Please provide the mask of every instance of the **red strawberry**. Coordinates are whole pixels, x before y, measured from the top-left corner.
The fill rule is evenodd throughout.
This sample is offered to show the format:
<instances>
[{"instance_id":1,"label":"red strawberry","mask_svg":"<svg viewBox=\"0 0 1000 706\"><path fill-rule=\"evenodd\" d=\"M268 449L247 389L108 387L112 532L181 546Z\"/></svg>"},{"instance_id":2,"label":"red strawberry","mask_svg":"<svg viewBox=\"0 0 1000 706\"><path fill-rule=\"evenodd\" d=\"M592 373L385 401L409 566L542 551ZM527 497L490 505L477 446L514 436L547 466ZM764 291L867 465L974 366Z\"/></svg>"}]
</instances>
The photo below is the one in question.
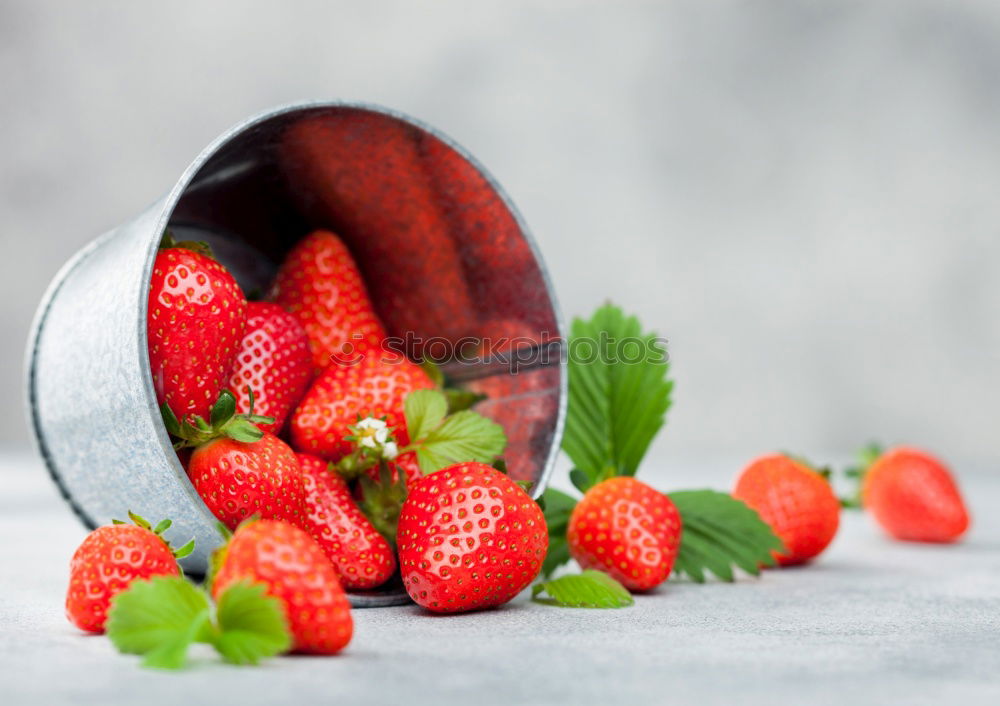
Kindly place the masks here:
<instances>
[{"instance_id":1,"label":"red strawberry","mask_svg":"<svg viewBox=\"0 0 1000 706\"><path fill-rule=\"evenodd\" d=\"M349 590L367 590L385 583L394 573L396 566L395 556L389 544L357 506L345 481L336 471L329 468L329 463L317 457L299 453L297 457L302 471L305 490L305 512L301 526L309 532L335 566L343 586Z\"/></svg>"},{"instance_id":2,"label":"red strawberry","mask_svg":"<svg viewBox=\"0 0 1000 706\"><path fill-rule=\"evenodd\" d=\"M454 240L462 246L458 249L471 295L481 315L487 317L516 315L531 322L536 330L558 331L543 273L514 213L485 175L457 150L435 137L423 134L419 142L422 160L441 210L447 219Z\"/></svg>"},{"instance_id":3,"label":"red strawberry","mask_svg":"<svg viewBox=\"0 0 1000 706\"><path fill-rule=\"evenodd\" d=\"M959 489L952 474L944 464L925 452L910 448L900 447L884 453L865 471L862 489L862 500L865 507L888 534L899 540L930 542L954 542L965 533L970 523L969 515Z\"/></svg>"},{"instance_id":4,"label":"red strawberry","mask_svg":"<svg viewBox=\"0 0 1000 706\"><path fill-rule=\"evenodd\" d=\"M571 555L585 569L596 569L606 572L631 591L649 591L669 578L678 551L682 528L681 518L674 504L666 495L631 477L613 477L590 488L572 512L567 531L567 540Z\"/></svg>"},{"instance_id":5,"label":"red strawberry","mask_svg":"<svg viewBox=\"0 0 1000 706\"><path fill-rule=\"evenodd\" d=\"M785 547L785 553L775 553L775 557L780 565L791 565L806 562L821 553L830 543L836 534L839 524L840 503L826 479L803 463L780 454L772 454L754 460L742 471L732 495L756 511L782 541Z\"/></svg>"},{"instance_id":6,"label":"red strawberry","mask_svg":"<svg viewBox=\"0 0 1000 706\"><path fill-rule=\"evenodd\" d=\"M118 523L98 528L89 534L73 555L70 566L70 579L66 600L66 615L75 626L90 632L103 632L111 599L129 586L132 581L157 576L176 576L180 574L176 559L189 553L194 548L191 542L175 552L160 535L171 523L164 521L153 530L143 518L129 513L136 525Z\"/></svg>"},{"instance_id":7,"label":"red strawberry","mask_svg":"<svg viewBox=\"0 0 1000 706\"><path fill-rule=\"evenodd\" d=\"M406 590L416 603L434 612L461 612L500 605L510 600L531 583L540 571L548 546L547 530L542 510L517 484L505 475L482 463L470 462L453 465L421 478L411 489L400 514L397 538L402 576Z\"/></svg>"},{"instance_id":8,"label":"red strawberry","mask_svg":"<svg viewBox=\"0 0 1000 706\"><path fill-rule=\"evenodd\" d=\"M355 254L389 333L398 336L414 333L413 354L419 355L422 348L418 341L438 336L444 353L461 338L474 332L476 313L459 254L419 154L417 139L420 131L395 118L349 110L328 111L293 124L281 140L281 168L304 212L316 222L333 226Z\"/></svg>"},{"instance_id":9,"label":"red strawberry","mask_svg":"<svg viewBox=\"0 0 1000 706\"><path fill-rule=\"evenodd\" d=\"M300 522L303 513L304 491L301 470L293 450L271 433L265 433L259 440L250 442L240 441L230 438L216 438L196 448L190 458L187 469L188 475L199 495L214 515L226 526L233 529L250 516L258 515L262 518Z\"/></svg>"},{"instance_id":10,"label":"red strawberry","mask_svg":"<svg viewBox=\"0 0 1000 706\"><path fill-rule=\"evenodd\" d=\"M297 450L335 461L351 452L353 446L343 438L350 434L349 427L361 417L385 418L401 447L409 443L403 410L406 396L414 390L434 388L434 383L421 368L402 356L386 351L355 365L330 366L315 381L296 410L291 420L290 433L293 445Z\"/></svg>"},{"instance_id":11,"label":"red strawberry","mask_svg":"<svg viewBox=\"0 0 1000 706\"><path fill-rule=\"evenodd\" d=\"M348 363L380 349L386 336L384 329L375 313L364 282L353 258L341 239L329 231L317 230L300 241L287 256L275 279L272 296L275 301L298 318L308 335L311 346L314 367L318 373L334 362Z\"/></svg>"},{"instance_id":12,"label":"red strawberry","mask_svg":"<svg viewBox=\"0 0 1000 706\"><path fill-rule=\"evenodd\" d=\"M170 247L158 251L151 276L147 316L148 350L153 381L159 404L166 403L179 420L193 414L205 418L227 380L244 331L247 301L231 274L217 262L206 255L183 247Z\"/></svg>"},{"instance_id":13,"label":"red strawberry","mask_svg":"<svg viewBox=\"0 0 1000 706\"><path fill-rule=\"evenodd\" d=\"M241 525L216 559L212 590L213 597L218 597L229 584L242 579L267 585L267 593L283 603L296 651L332 655L345 647L352 637L353 625L349 602L339 581L336 569L319 546L305 531L285 522L261 520Z\"/></svg>"},{"instance_id":14,"label":"red strawberry","mask_svg":"<svg viewBox=\"0 0 1000 706\"><path fill-rule=\"evenodd\" d=\"M254 391L256 412L261 415L273 417L275 421L271 424L260 424L259 429L274 433L280 432L287 417L305 392L312 379L313 370L308 337L296 318L274 303L252 302L248 304L246 329L227 386L237 399L237 413L247 414L250 408L247 386Z\"/></svg>"}]
</instances>

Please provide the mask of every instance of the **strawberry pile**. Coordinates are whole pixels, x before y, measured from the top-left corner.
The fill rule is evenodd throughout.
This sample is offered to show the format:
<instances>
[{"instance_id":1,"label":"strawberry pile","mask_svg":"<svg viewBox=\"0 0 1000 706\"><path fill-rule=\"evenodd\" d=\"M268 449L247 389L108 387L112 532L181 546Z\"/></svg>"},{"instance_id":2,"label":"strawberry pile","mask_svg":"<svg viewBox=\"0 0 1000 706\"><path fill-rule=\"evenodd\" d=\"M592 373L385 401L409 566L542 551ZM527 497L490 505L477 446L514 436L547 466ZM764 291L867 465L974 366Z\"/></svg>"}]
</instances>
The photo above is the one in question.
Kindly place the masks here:
<instances>
[{"instance_id":1,"label":"strawberry pile","mask_svg":"<svg viewBox=\"0 0 1000 706\"><path fill-rule=\"evenodd\" d=\"M541 570L549 541L542 510L523 488L498 469L506 440L502 427L465 407L481 398L479 393L445 394L426 369L386 346L386 330L377 315L359 269L344 243L332 232L319 229L303 238L284 259L265 301L249 302L235 280L202 243L175 243L167 234L154 262L148 305L148 342L154 387L164 423L191 483L228 538L215 554L204 591L183 580L175 557L191 551L191 543L175 554L160 536L169 523L154 528L134 515L135 525L115 524L92 532L74 558L66 609L72 622L90 632L108 631L120 650L143 654L151 666L179 666L187 643L211 643L228 662L252 662L283 650L333 654L346 647L354 631L346 591L369 591L395 581L429 611L451 613L500 606L526 588ZM175 623L170 650L155 631L140 640L150 616L162 610L161 620ZM250 625L233 624L234 615L257 615ZM189 606L206 605L207 617Z\"/></svg>"},{"instance_id":2,"label":"strawberry pile","mask_svg":"<svg viewBox=\"0 0 1000 706\"><path fill-rule=\"evenodd\" d=\"M397 567L394 543L396 525L409 488L422 476L407 426L405 404L412 392L437 388L425 369L386 347L386 332L373 307L359 269L344 243L333 232L318 230L303 238L287 255L270 289L271 302L247 302L231 276L201 248L169 243L157 254L150 294L150 355L164 419L193 486L214 516L231 531L251 517L288 523L305 531L331 563L341 587L350 590L372 590L391 580ZM493 461L502 448L493 453L450 461Z\"/></svg>"},{"instance_id":3,"label":"strawberry pile","mask_svg":"<svg viewBox=\"0 0 1000 706\"><path fill-rule=\"evenodd\" d=\"M436 613L456 613L502 606L531 585L535 602L563 606L615 608L633 604L632 593L650 592L676 575L704 583L707 573L732 582L736 568L757 576L763 567L806 563L825 551L837 533L842 505L863 505L896 540L955 542L970 525L964 502L949 469L928 454L908 448L866 450L861 466L848 472L861 483L856 499L839 500L826 472L785 453L756 458L741 473L732 494L708 490L659 491L634 477L672 402L667 356L658 339L610 304L598 310L590 321L575 320L569 350L569 404L563 449L574 465L569 477L582 498L548 488L538 503L504 471L504 428L467 407L486 395L507 396L511 379L481 380L466 391L442 390L440 373L388 348L386 334L352 254L334 233L320 229L303 238L286 257L269 292L269 301L249 302L232 276L200 243L174 243L167 235L154 263L148 306L149 361L163 421L191 483L227 539L214 554L204 588L184 579L176 560L192 551L193 542L174 551L162 536L170 521L153 526L140 516L93 531L73 556L66 608L70 620L84 631L107 632L119 651L143 655L145 665L166 668L182 666L190 643L208 643L228 662L246 665L286 651L333 655L349 644L354 628L347 593L400 584L418 606ZM626 362L614 347L623 341L639 345L646 355ZM523 333L515 322L495 322L517 340ZM554 574L572 558L581 572ZM554 409L526 409L518 414L552 416ZM576 343L590 346L584 360L573 357Z\"/></svg>"}]
</instances>

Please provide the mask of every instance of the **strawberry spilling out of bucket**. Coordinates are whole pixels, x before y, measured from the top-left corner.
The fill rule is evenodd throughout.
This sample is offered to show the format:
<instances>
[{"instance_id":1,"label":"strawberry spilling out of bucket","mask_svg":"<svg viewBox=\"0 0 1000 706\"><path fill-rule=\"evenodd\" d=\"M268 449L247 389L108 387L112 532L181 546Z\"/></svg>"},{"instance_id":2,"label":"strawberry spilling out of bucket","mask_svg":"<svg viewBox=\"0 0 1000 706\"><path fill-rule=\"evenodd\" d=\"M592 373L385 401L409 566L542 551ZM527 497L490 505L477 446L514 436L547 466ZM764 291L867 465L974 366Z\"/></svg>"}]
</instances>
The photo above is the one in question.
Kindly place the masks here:
<instances>
[{"instance_id":1,"label":"strawberry spilling out of bucket","mask_svg":"<svg viewBox=\"0 0 1000 706\"><path fill-rule=\"evenodd\" d=\"M252 301L205 244L164 237L150 276L147 329L150 371L165 430L194 492L219 528L215 552L190 542L175 551L165 538L170 521L153 526L139 516L92 531L73 556L65 608L70 621L86 632L106 632L116 648L157 669L182 668L194 643L210 645L226 663L251 664L288 652L330 655L349 649L355 630L350 591L407 595L425 612L447 614L497 609L530 589L530 605L596 609L631 607L638 592L668 599L678 576L695 583L761 576L764 568L817 561L837 537L841 506L827 474L786 453L760 457L745 469L731 494L708 489L663 491L636 477L671 405L673 384L664 342L611 303L574 322L567 345L568 403L562 449L573 465L567 480L579 493L532 487L546 465L560 408L561 368L534 357L548 349L549 312L518 290L518 273L541 272L513 214L482 174L454 149L400 123L325 115L290 127L276 163L307 221L322 226L301 235L279 264L264 301ZM860 502L892 538L941 543L957 541L968 529L969 515L949 469L926 453L900 447L851 472L861 480ZM185 577L178 561L193 552L209 569L201 584ZM481 364L480 377L452 372L462 364ZM497 359L526 367L515 375L496 368ZM432 337L448 366L435 365ZM469 275L489 270L497 276L486 282ZM163 511L152 497L145 512Z\"/></svg>"}]
</instances>

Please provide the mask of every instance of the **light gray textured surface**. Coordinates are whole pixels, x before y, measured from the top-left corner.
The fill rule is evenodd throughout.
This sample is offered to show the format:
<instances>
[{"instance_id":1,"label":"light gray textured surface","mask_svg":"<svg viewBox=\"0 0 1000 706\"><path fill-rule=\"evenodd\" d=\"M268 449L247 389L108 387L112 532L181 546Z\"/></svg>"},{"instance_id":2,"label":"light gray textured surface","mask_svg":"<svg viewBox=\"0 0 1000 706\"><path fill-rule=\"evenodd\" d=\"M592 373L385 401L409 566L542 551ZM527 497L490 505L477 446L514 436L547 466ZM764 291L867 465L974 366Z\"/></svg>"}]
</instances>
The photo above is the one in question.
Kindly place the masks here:
<instances>
[{"instance_id":1,"label":"light gray textured surface","mask_svg":"<svg viewBox=\"0 0 1000 706\"><path fill-rule=\"evenodd\" d=\"M975 522L968 542L948 548L885 541L863 517L849 514L835 543L817 564L805 568L767 572L762 579L702 586L672 581L652 595L638 597L635 607L618 611L582 611L533 605L522 596L503 609L461 616L433 617L414 607L355 611L356 637L344 654L335 658L282 657L256 669L227 667L201 653L186 673L163 674L140 669L134 658L117 655L105 638L84 636L67 623L61 611L68 558L84 535L31 456L0 455L0 587L0 691L4 704L176 704L213 698L226 703L261 704L283 701L355 704L557 703L840 704L995 704L1000 698L1000 522L993 508L1000 502L1000 477L968 468L963 477ZM648 479L665 488L728 484L739 465L731 461L690 463L665 460L650 464Z\"/></svg>"},{"instance_id":2,"label":"light gray textured surface","mask_svg":"<svg viewBox=\"0 0 1000 706\"><path fill-rule=\"evenodd\" d=\"M56 268L83 243L159 198L196 153L225 128L260 109L298 99L339 97L379 102L429 121L470 149L500 179L538 238L568 316L584 314L610 296L669 338L678 377L676 416L659 446L671 452L721 449L742 456L779 444L808 451L853 448L873 435L997 458L994 390L1000 389L1000 198L1000 4L992 0L760 0L593 1L547 0L313 2L260 0L129 3L112 0L5 0L0 3L0 328L0 396L14 399L20 392L19 361L33 307ZM0 439L26 439L16 404L0 407Z\"/></svg>"}]
</instances>

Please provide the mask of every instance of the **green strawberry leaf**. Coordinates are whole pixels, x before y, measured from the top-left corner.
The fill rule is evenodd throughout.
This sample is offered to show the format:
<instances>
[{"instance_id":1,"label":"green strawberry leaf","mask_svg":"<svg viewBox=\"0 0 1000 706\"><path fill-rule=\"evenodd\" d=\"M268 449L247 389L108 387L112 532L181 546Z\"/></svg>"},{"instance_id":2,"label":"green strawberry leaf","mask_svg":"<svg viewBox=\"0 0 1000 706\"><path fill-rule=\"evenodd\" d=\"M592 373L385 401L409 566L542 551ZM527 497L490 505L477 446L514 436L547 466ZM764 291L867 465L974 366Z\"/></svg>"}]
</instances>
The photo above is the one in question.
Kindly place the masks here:
<instances>
[{"instance_id":1,"label":"green strawberry leaf","mask_svg":"<svg viewBox=\"0 0 1000 706\"><path fill-rule=\"evenodd\" d=\"M562 447L579 471L586 475L588 487L612 475L633 475L653 438L662 426L671 401L672 382L667 379L669 367L667 355L660 341L654 334L643 331L636 317L626 315L616 306L608 304L597 310L589 321L578 319L574 320L569 341L568 371L569 381L569 404Z\"/></svg>"},{"instance_id":2,"label":"green strawberry leaf","mask_svg":"<svg viewBox=\"0 0 1000 706\"><path fill-rule=\"evenodd\" d=\"M620 608L633 605L634 600L626 588L607 574L601 571L585 570L580 574L564 576L532 586L532 598L535 602L564 607L605 608Z\"/></svg>"},{"instance_id":3,"label":"green strawberry leaf","mask_svg":"<svg viewBox=\"0 0 1000 706\"><path fill-rule=\"evenodd\" d=\"M734 566L752 575L759 575L761 567L774 565L772 551L783 551L782 542L752 508L728 494L711 490L685 490L667 494L681 514L683 528L679 550L673 570L679 575L686 575L695 582L704 583L707 571L724 581L735 581Z\"/></svg>"},{"instance_id":4,"label":"green strawberry leaf","mask_svg":"<svg viewBox=\"0 0 1000 706\"><path fill-rule=\"evenodd\" d=\"M575 468L570 471L569 476L570 480L574 487L584 493L593 485L591 477L587 473Z\"/></svg>"},{"instance_id":5,"label":"green strawberry leaf","mask_svg":"<svg viewBox=\"0 0 1000 706\"><path fill-rule=\"evenodd\" d=\"M561 491L548 487L540 498L549 534L549 547L542 568L542 576L549 577L560 566L568 562L571 558L566 539L567 530L570 517L577 502L575 498Z\"/></svg>"},{"instance_id":6,"label":"green strawberry leaf","mask_svg":"<svg viewBox=\"0 0 1000 706\"><path fill-rule=\"evenodd\" d=\"M565 534L560 536L550 537L546 556L542 565L541 575L546 578L550 577L559 567L568 563L572 559L569 549L568 543Z\"/></svg>"},{"instance_id":7,"label":"green strawberry leaf","mask_svg":"<svg viewBox=\"0 0 1000 706\"><path fill-rule=\"evenodd\" d=\"M411 439L422 439L441 424L445 417L448 405L445 396L440 390L432 389L415 390L407 395L404 404L404 412L407 430Z\"/></svg>"},{"instance_id":8,"label":"green strawberry leaf","mask_svg":"<svg viewBox=\"0 0 1000 706\"><path fill-rule=\"evenodd\" d=\"M269 657L285 652L291 648L291 639L283 607L277 599L267 595L263 584L241 581L229 585L217 599L217 617L218 629L213 641L214 646L226 661L236 664L257 664L262 658Z\"/></svg>"},{"instance_id":9,"label":"green strawberry leaf","mask_svg":"<svg viewBox=\"0 0 1000 706\"><path fill-rule=\"evenodd\" d=\"M471 461L491 463L502 453L506 445L506 435L500 425L471 410L465 410L452 415L420 437L410 437L414 440L408 448L416 451L418 463L422 471L427 474L456 463ZM433 419L441 409L438 401L431 410ZM421 419L419 428L422 433L428 424Z\"/></svg>"},{"instance_id":10,"label":"green strawberry leaf","mask_svg":"<svg viewBox=\"0 0 1000 706\"><path fill-rule=\"evenodd\" d=\"M112 599L106 626L108 636L119 652L144 655L143 665L165 669L180 669L184 664L188 647L210 629L211 606L206 593L180 577L157 577L150 580L138 580Z\"/></svg>"}]
</instances>

